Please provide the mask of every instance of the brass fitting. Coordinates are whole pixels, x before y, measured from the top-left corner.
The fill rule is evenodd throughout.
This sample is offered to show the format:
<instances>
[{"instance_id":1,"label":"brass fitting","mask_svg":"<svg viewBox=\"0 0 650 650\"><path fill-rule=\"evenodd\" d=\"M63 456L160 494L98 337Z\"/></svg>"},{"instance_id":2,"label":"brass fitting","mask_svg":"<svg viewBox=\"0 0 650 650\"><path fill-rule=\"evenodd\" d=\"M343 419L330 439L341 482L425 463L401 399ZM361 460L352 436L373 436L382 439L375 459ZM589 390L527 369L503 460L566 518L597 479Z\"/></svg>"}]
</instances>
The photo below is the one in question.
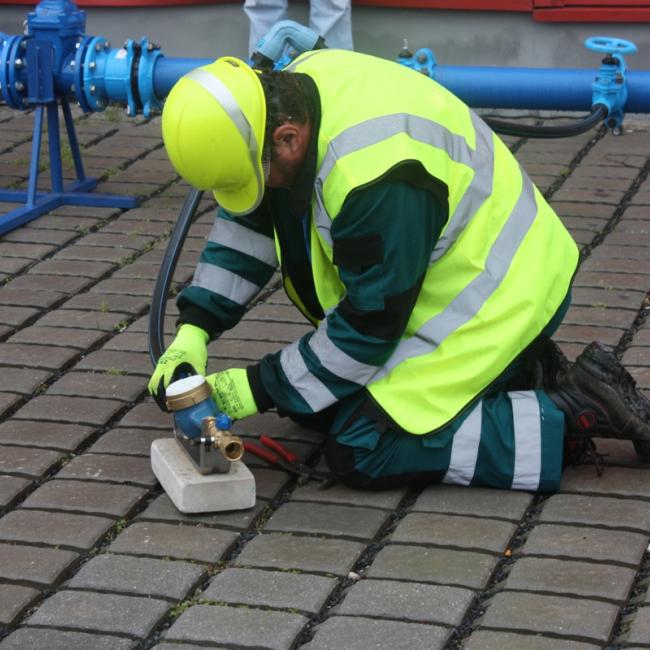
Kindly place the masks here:
<instances>
[{"instance_id":1,"label":"brass fitting","mask_svg":"<svg viewBox=\"0 0 650 650\"><path fill-rule=\"evenodd\" d=\"M218 449L226 460L233 462L240 460L244 452L244 445L239 437L228 432L217 428L215 417L210 416L202 419L202 438L207 439L211 439L213 446Z\"/></svg>"}]
</instances>

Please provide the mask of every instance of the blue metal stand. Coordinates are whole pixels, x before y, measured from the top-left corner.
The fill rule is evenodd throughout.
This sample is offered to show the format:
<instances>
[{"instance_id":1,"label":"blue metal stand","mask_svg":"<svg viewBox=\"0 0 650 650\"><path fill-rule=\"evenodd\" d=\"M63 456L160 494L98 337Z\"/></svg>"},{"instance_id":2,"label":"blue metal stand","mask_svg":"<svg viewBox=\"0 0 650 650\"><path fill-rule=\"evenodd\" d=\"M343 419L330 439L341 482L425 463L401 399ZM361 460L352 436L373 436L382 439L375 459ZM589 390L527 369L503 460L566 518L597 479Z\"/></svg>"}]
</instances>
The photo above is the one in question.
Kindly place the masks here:
<instances>
[{"instance_id":1,"label":"blue metal stand","mask_svg":"<svg viewBox=\"0 0 650 650\"><path fill-rule=\"evenodd\" d=\"M44 214L63 205L81 205L101 207L131 208L139 204L136 197L91 193L98 183L97 178L85 176L82 160L68 100L63 97L60 101L77 178L65 185L63 179L57 101L36 105L33 130L29 180L27 190L0 189L0 201L25 204L0 217L0 234L3 234ZM44 112L47 116L51 180L51 190L47 192L38 192L39 162L43 130Z\"/></svg>"},{"instance_id":2,"label":"blue metal stand","mask_svg":"<svg viewBox=\"0 0 650 650\"><path fill-rule=\"evenodd\" d=\"M72 66L85 26L85 13L68 0L43 0L28 18L28 36L8 37L0 32L0 89L2 97L9 106L22 110L28 107L35 107L28 190L0 189L0 201L25 204L0 217L0 235L34 219L47 212L63 205L83 205L101 207L129 208L138 205L137 197L90 193L97 185L97 179L85 176L79 145L67 96L71 86L64 79L63 70ZM68 140L74 163L76 180L64 185L62 169L61 144L59 125L59 103L63 114ZM47 123L51 179L50 192L38 192L39 162L45 118Z\"/></svg>"}]
</instances>

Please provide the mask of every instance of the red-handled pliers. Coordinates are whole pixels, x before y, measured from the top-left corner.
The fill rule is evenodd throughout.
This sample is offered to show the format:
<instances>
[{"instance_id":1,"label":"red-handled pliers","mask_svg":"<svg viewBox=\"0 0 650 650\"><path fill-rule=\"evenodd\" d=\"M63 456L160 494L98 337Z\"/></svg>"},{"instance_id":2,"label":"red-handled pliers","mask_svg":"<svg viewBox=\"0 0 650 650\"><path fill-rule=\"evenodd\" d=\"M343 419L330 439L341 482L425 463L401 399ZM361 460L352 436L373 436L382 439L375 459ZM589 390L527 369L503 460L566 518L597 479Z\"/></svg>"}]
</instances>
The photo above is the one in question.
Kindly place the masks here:
<instances>
[{"instance_id":1,"label":"red-handled pliers","mask_svg":"<svg viewBox=\"0 0 650 650\"><path fill-rule=\"evenodd\" d=\"M266 435L262 435L259 440L264 447L249 441L243 441L244 449L248 452L264 460L272 465L276 465L288 472L298 476L298 483L301 485L310 480L315 480L331 482L332 478L331 474L320 472L300 462L298 456L289 450L280 443Z\"/></svg>"}]
</instances>

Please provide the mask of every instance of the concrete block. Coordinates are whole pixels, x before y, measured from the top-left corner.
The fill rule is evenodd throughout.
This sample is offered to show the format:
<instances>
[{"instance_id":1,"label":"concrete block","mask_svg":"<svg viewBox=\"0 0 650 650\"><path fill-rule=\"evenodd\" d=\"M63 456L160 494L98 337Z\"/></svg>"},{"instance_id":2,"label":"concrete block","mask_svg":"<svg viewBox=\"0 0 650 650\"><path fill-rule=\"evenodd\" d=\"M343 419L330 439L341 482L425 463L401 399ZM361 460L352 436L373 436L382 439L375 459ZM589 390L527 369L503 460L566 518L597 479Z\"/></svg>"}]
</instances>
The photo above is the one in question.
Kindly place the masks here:
<instances>
[{"instance_id":1,"label":"concrete block","mask_svg":"<svg viewBox=\"0 0 650 650\"><path fill-rule=\"evenodd\" d=\"M307 644L303 646L303 650L328 650L344 648L348 650L366 650L370 648L391 648L391 650L411 650L415 648L425 648L429 650L443 650L452 630L444 627L418 623L353 616L331 616L317 626L314 638Z\"/></svg>"},{"instance_id":2,"label":"concrete block","mask_svg":"<svg viewBox=\"0 0 650 650\"><path fill-rule=\"evenodd\" d=\"M236 510L250 508L255 505L255 480L249 469L240 461L234 463L230 472L222 474L201 475L174 438L163 438L153 441L151 449L151 465L154 474L175 506L183 513L191 513Z\"/></svg>"}]
</instances>

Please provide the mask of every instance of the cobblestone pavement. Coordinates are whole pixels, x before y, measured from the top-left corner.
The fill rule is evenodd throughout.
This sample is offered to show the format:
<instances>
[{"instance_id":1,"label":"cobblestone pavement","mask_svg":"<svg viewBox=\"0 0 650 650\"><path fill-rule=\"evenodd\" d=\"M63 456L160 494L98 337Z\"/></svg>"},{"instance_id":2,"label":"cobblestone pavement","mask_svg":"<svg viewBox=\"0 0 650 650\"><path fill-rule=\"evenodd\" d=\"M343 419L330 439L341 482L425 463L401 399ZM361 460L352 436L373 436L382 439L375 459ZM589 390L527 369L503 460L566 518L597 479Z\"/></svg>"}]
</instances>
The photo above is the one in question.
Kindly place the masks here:
<instances>
[{"instance_id":1,"label":"cobblestone pavement","mask_svg":"<svg viewBox=\"0 0 650 650\"><path fill-rule=\"evenodd\" d=\"M439 486L372 493L298 485L283 473L251 462L259 495L254 510L186 517L176 511L151 472L148 454L151 440L170 435L170 421L144 393L151 367L147 352L147 315L155 276L186 191L164 157L157 121L122 120L113 108L102 115L75 115L87 172L101 178L99 191L140 195L141 206L128 210L64 207L0 237L0 649L188 650L202 648L417 649L520 650L575 650L650 647L649 543L650 528L650 466L639 461L630 443L602 442L598 447L608 453L606 473L598 478L592 465L568 469L559 494L548 496ZM572 359L593 338L614 345L642 387L650 390L650 327L646 320L650 282L650 124L637 123L621 137L598 131L565 140L507 140L583 248L584 260L576 279L573 305L556 338ZM245 364L298 338L308 327L281 291L277 277L235 330L211 345L211 371ZM0 187L24 186L29 162L32 116L0 108ZM268 432L317 465L321 440L297 426L266 413L241 423L243 436ZM180 258L175 287L188 280L211 223L213 207L206 198ZM172 333L175 306L169 301L167 331ZM72 176L69 152L63 156L67 175Z\"/></svg>"}]
</instances>

